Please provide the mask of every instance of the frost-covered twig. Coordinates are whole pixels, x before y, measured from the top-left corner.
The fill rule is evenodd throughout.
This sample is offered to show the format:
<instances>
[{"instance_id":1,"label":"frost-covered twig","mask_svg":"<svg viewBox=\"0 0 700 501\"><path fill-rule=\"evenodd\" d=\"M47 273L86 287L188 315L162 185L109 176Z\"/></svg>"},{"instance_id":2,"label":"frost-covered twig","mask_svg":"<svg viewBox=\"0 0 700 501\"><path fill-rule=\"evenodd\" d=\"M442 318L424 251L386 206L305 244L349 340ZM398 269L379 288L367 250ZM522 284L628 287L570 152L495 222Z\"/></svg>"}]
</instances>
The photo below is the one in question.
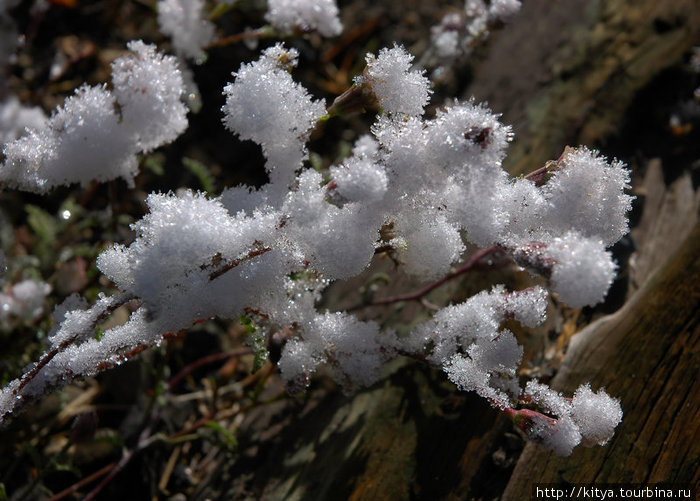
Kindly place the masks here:
<instances>
[{"instance_id":1,"label":"frost-covered twig","mask_svg":"<svg viewBox=\"0 0 700 501\"><path fill-rule=\"evenodd\" d=\"M431 27L431 46L424 54L421 60L421 67L437 68L432 75L437 79L442 78L442 74L452 66L458 58L470 54L477 45L488 39L492 30L501 28L519 12L521 5L520 0L465 0L463 10L446 14L438 25Z\"/></svg>"},{"instance_id":2,"label":"frost-covered twig","mask_svg":"<svg viewBox=\"0 0 700 501\"><path fill-rule=\"evenodd\" d=\"M108 90L105 85L91 87L83 85L41 125L29 129L26 135L4 145L5 162L0 168L0 182L4 185L22 190L44 193L57 186L78 183L87 187L93 180L106 181L122 177L131 186L138 169L137 154L150 151L175 139L187 126L187 110L180 98L184 91L182 76L173 57L160 55L152 45L147 45L140 41L134 41L127 44L131 54L116 60L112 63L113 90Z\"/></svg>"},{"instance_id":3,"label":"frost-covered twig","mask_svg":"<svg viewBox=\"0 0 700 501\"><path fill-rule=\"evenodd\" d=\"M289 392L302 391L320 365L328 364L336 381L346 390L373 384L381 377L384 362L403 353L441 368L458 388L478 393L500 409L513 408L523 394L516 374L523 352L512 332L502 326L507 319L532 327L545 320L547 289L540 287L508 292L503 285L443 308L404 337L371 321L363 321L347 312L317 311L317 304L327 284L359 275L369 265L378 246L388 246L404 272L430 285L400 300L416 299L448 280L479 266L485 258L506 249L520 265L548 279L548 287L572 307L591 306L603 300L617 269L607 248L627 232L629 173L619 161L611 162L587 148L568 148L559 160L527 178L511 179L501 166L512 132L488 108L471 102L448 102L432 119L422 116L430 97L430 82L421 71L411 70L412 56L398 45L367 58L368 67L354 85L377 102L381 110L370 132L356 141L351 156L330 168L327 175L305 167L306 144L314 127L326 112L324 101L314 99L289 73L298 60L298 52L279 44L264 50L258 60L240 66L224 90L223 123L233 134L261 145L270 182L256 190L243 186L228 188L216 199L188 191L147 196L148 214L132 226L136 237L130 245L116 245L99 255L97 267L127 296L142 302L126 323L106 331L100 340L74 335L70 322L87 323L93 311L76 308L57 317L64 320L52 339L72 341L24 380L13 380L0 394L0 411L3 421L20 408L15 398L32 399L77 377L91 375L117 364L205 317L237 318L252 311L267 333L286 329L277 364ZM561 431L567 431L566 447L543 441L557 452L565 454L584 436L581 423L597 413L590 405L566 404L546 395ZM621 414L619 403L609 398L603 406L609 427L594 436L599 444L609 437ZM134 136L143 149L153 147L162 131L153 122ZM461 259L468 243L483 249L452 274L448 271ZM391 228L391 235L379 236L384 228ZM378 300L384 305L399 299Z\"/></svg>"},{"instance_id":4,"label":"frost-covered twig","mask_svg":"<svg viewBox=\"0 0 700 501\"><path fill-rule=\"evenodd\" d=\"M17 387L13 392L17 396L25 386L30 383L45 366L57 355L74 343L83 341L94 334L98 324L104 320L117 309L135 298L131 293L123 293L109 297L103 296L95 305L88 310L75 310L67 313L67 305L65 304L55 312L54 318L61 322L61 328L49 337L53 348L45 353L35 365L21 378ZM76 306L75 302L71 299L70 306Z\"/></svg>"}]
</instances>

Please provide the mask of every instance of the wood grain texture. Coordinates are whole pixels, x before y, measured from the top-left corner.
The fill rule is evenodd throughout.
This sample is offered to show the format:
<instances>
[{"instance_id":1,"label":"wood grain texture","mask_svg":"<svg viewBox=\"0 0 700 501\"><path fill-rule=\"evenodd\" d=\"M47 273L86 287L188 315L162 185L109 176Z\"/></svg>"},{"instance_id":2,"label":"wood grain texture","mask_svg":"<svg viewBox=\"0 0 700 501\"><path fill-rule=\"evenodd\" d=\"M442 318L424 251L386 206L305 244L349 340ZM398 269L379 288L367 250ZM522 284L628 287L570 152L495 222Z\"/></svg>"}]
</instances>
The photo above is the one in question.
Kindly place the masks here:
<instances>
[{"instance_id":1,"label":"wood grain texture","mask_svg":"<svg viewBox=\"0 0 700 501\"><path fill-rule=\"evenodd\" d=\"M562 2L547 0L532 0L524 3L521 13L502 33L496 33L486 52L486 59L476 66L474 82L467 90L467 96L475 96L478 101L488 101L493 110L503 114L503 121L514 126L515 139L504 164L515 174L527 173L558 157L565 146L598 145L618 133L624 117L637 94L664 70L684 61L692 46L700 43L700 3L695 0L574 0Z\"/></svg>"}]
</instances>

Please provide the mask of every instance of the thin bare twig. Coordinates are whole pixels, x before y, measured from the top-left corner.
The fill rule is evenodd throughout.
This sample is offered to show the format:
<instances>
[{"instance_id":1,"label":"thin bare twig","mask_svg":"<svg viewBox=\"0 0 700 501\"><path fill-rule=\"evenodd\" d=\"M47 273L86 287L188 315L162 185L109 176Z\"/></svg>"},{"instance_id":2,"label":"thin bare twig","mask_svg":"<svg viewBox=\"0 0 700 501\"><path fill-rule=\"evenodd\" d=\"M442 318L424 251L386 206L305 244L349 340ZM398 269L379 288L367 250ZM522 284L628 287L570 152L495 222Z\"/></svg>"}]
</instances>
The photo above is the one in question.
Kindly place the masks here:
<instances>
[{"instance_id":1,"label":"thin bare twig","mask_svg":"<svg viewBox=\"0 0 700 501\"><path fill-rule=\"evenodd\" d=\"M170 435L169 440L174 440L183 436L189 435L206 425L209 421L216 420L218 421L245 411L255 406L256 402L251 403L238 409L234 409L223 413L216 411L211 412L201 418L188 427ZM267 370L264 368L255 373L249 375L240 382L241 389L245 388L254 382L259 379L266 378L271 374L271 366L268 362Z\"/></svg>"},{"instance_id":2,"label":"thin bare twig","mask_svg":"<svg viewBox=\"0 0 700 501\"><path fill-rule=\"evenodd\" d=\"M58 501L69 495L76 493L79 489L111 471L118 463L114 462L107 465L88 476L80 480L69 487L49 498L48 501Z\"/></svg>"},{"instance_id":3,"label":"thin bare twig","mask_svg":"<svg viewBox=\"0 0 700 501\"><path fill-rule=\"evenodd\" d=\"M268 38L274 35L275 33L274 29L269 26L263 26L263 27L253 30L246 31L221 38L211 43L203 48L207 50L218 47L221 47L241 42L247 40Z\"/></svg>"},{"instance_id":4,"label":"thin bare twig","mask_svg":"<svg viewBox=\"0 0 700 501\"><path fill-rule=\"evenodd\" d=\"M502 250L501 246L493 245L485 249L480 250L474 253L466 263L454 271L448 274L436 281L410 293L382 298L376 299L367 304L360 305L350 309L357 309L363 307L391 304L404 301L414 301L421 300L424 296L453 279L466 273L482 267L482 260L488 256Z\"/></svg>"},{"instance_id":5,"label":"thin bare twig","mask_svg":"<svg viewBox=\"0 0 700 501\"><path fill-rule=\"evenodd\" d=\"M182 379L198 368L214 363L232 358L255 353L254 352L253 348L243 348L223 353L216 353L202 358L186 366L175 376L168 382L168 387L169 391L172 391Z\"/></svg>"},{"instance_id":6,"label":"thin bare twig","mask_svg":"<svg viewBox=\"0 0 700 501\"><path fill-rule=\"evenodd\" d=\"M271 247L261 247L251 251L243 257L236 259L216 270L211 273L209 277L210 280L213 280L219 277L243 263L248 261L258 256L262 255L271 250Z\"/></svg>"},{"instance_id":7,"label":"thin bare twig","mask_svg":"<svg viewBox=\"0 0 700 501\"><path fill-rule=\"evenodd\" d=\"M152 434L151 436L152 423L155 419L155 415L151 415L151 423L143 429L139 436L138 443L134 448L124 452L120 460L115 464L113 466L105 478L91 491L87 494L83 501L92 501L115 476L128 464L135 454L149 446L151 443Z\"/></svg>"}]
</instances>

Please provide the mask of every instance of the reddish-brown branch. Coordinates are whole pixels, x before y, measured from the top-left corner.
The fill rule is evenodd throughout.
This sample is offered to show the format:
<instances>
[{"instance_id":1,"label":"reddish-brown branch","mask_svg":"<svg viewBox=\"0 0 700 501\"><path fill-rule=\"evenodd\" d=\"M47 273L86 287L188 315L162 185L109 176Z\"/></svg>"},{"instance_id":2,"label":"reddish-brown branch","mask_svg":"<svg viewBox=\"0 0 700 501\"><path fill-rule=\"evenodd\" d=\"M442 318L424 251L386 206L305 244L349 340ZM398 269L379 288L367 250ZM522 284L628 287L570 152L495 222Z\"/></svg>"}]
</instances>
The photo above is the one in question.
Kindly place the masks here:
<instances>
[{"instance_id":1,"label":"reddish-brown branch","mask_svg":"<svg viewBox=\"0 0 700 501\"><path fill-rule=\"evenodd\" d=\"M118 360L111 360L100 363L96 368L97 372L101 372L114 367L129 360L135 356L152 347L150 344L142 344L122 354L118 355ZM163 335L161 339L170 339L176 337L179 333L170 332Z\"/></svg>"},{"instance_id":2,"label":"reddish-brown branch","mask_svg":"<svg viewBox=\"0 0 700 501\"><path fill-rule=\"evenodd\" d=\"M218 47L221 47L252 39L260 39L272 36L274 34L274 30L270 27L262 27L255 30L246 31L221 38L211 43L203 48L207 50Z\"/></svg>"},{"instance_id":3,"label":"reddish-brown branch","mask_svg":"<svg viewBox=\"0 0 700 501\"><path fill-rule=\"evenodd\" d=\"M502 252L502 247L495 245L485 248L474 253L466 263L453 272L446 275L440 279L413 292L374 300L367 305L361 306L371 306L391 304L404 301L410 301L419 300L430 292L455 278L473 270L478 269L482 266L482 260L488 256L497 252Z\"/></svg>"},{"instance_id":4,"label":"reddish-brown branch","mask_svg":"<svg viewBox=\"0 0 700 501\"><path fill-rule=\"evenodd\" d=\"M524 176L524 178L530 180L535 183L536 186L543 186L547 181L550 174L563 166L564 162L563 163L564 158L568 153L573 151L574 149L568 146L567 146L557 160L553 161L549 161L542 167Z\"/></svg>"},{"instance_id":5,"label":"reddish-brown branch","mask_svg":"<svg viewBox=\"0 0 700 501\"><path fill-rule=\"evenodd\" d=\"M76 493L79 489L101 477L113 470L118 463L114 462L107 465L88 476L75 483L69 487L49 498L48 501L58 501L72 494Z\"/></svg>"},{"instance_id":6,"label":"reddish-brown branch","mask_svg":"<svg viewBox=\"0 0 700 501\"><path fill-rule=\"evenodd\" d=\"M219 277L243 263L248 261L256 257L265 254L272 249L268 247L260 247L262 248L255 249L251 251L243 257L234 260L222 267L212 272L209 277L211 281Z\"/></svg>"},{"instance_id":7,"label":"reddish-brown branch","mask_svg":"<svg viewBox=\"0 0 700 501\"><path fill-rule=\"evenodd\" d=\"M263 319L269 319L269 315L268 315L261 310L259 309L246 306L244 309L244 311L247 315L252 316L257 316Z\"/></svg>"},{"instance_id":8,"label":"reddish-brown branch","mask_svg":"<svg viewBox=\"0 0 700 501\"><path fill-rule=\"evenodd\" d=\"M222 353L217 353L202 358L186 366L175 376L168 382L168 386L169 392L173 390L181 380L188 376L192 372L198 368L235 357L237 357L252 354L255 352L252 348L244 348L240 349Z\"/></svg>"},{"instance_id":9,"label":"reddish-brown branch","mask_svg":"<svg viewBox=\"0 0 700 501\"><path fill-rule=\"evenodd\" d=\"M343 51L354 44L365 44L364 40L370 37L382 21L382 16L376 16L367 20L362 24L354 26L348 30L344 32L339 41L324 52L320 57L321 63L325 65L330 62ZM354 50L349 52L355 53Z\"/></svg>"}]
</instances>

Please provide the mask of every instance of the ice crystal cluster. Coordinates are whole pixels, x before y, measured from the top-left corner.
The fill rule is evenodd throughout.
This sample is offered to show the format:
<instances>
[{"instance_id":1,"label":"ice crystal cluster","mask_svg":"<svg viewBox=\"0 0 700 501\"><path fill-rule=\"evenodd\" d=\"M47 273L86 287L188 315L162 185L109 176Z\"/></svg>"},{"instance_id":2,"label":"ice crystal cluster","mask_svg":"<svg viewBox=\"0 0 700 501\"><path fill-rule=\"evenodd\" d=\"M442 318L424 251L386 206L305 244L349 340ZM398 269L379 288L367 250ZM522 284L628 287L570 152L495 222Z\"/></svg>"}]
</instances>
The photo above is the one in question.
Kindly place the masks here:
<instances>
[{"instance_id":1,"label":"ice crystal cluster","mask_svg":"<svg viewBox=\"0 0 700 501\"><path fill-rule=\"evenodd\" d=\"M27 128L34 128L41 127L46 120L46 116L40 108L23 106L19 101L16 96L10 96L0 104L0 144L5 144L16 139L24 134Z\"/></svg>"},{"instance_id":2,"label":"ice crystal cluster","mask_svg":"<svg viewBox=\"0 0 700 501\"><path fill-rule=\"evenodd\" d=\"M306 154L305 144L317 120L325 114L325 102L312 99L304 88L293 80L289 72L297 63L298 52L294 49L286 50L278 45L264 51L260 59L249 64L243 64L235 75L235 84L230 84L225 87L226 102L223 109L225 126L243 139L249 139L261 145L267 161L266 168L278 192L277 196L283 196L293 181L295 174ZM251 115L257 119L251 120Z\"/></svg>"},{"instance_id":3,"label":"ice crystal cluster","mask_svg":"<svg viewBox=\"0 0 700 501\"><path fill-rule=\"evenodd\" d=\"M315 31L323 36L330 37L338 35L342 30L342 25L339 19L339 11L335 0L268 0L268 9L265 18L272 26L282 33L291 33L295 31L307 32Z\"/></svg>"},{"instance_id":4,"label":"ice crystal cluster","mask_svg":"<svg viewBox=\"0 0 700 501\"><path fill-rule=\"evenodd\" d=\"M522 413L526 415L521 424L531 439L539 442L559 455L568 456L579 443L589 446L597 444L604 445L612 436L616 427L622 419L622 413L619 403L602 391L593 392L589 384L581 385L570 400L546 386L535 381L529 381L522 395L557 418L550 418L532 413Z\"/></svg>"},{"instance_id":5,"label":"ice crystal cluster","mask_svg":"<svg viewBox=\"0 0 700 501\"><path fill-rule=\"evenodd\" d=\"M461 390L477 392L498 408L511 412L523 401L535 402L547 413L529 417L529 435L561 454L569 454L576 444L606 443L622 416L618 401L582 385L570 402L537 382L521 388L516 374L523 354L513 333L502 326L509 319L533 328L545 319L548 290L540 286L513 292L500 285L442 309L404 337L347 312L318 311L316 305L324 288L333 281L353 277L368 267L378 247L390 248L406 273L426 282L443 276L462 260L467 242L508 254L517 264L542 277L563 302L578 307L602 301L615 274L615 265L607 248L627 232L629 174L620 162L611 162L586 148L568 149L558 160L547 165L542 176L511 179L501 166L512 132L488 108L470 101L447 103L432 119L423 115L430 96L430 82L421 71L411 69L412 56L398 45L367 58L367 68L355 85L379 103L381 111L368 134L358 139L350 156L324 173L305 167L306 142L325 109L325 102L315 99L289 74L299 58L296 51L279 44L265 50L258 60L240 66L224 89L223 123L234 135L261 145L270 181L257 190L244 186L231 187L215 198L191 191L147 196L148 214L132 226L136 237L130 245L116 245L99 255L98 268L123 292L101 297L92 307L73 295L53 313L57 323L49 337L49 355L0 393L0 415L6 420L19 406L76 377L90 375L122 362L134 348L159 344L165 333L187 328L200 318L248 316L269 333L287 332L278 367L290 390L303 391L313 373L324 363L347 391L379 380L383 362L401 354L423 359L440 368ZM8 159L2 173L6 182L40 191L59 183L134 176L133 153L149 150L175 137L185 126L178 75L171 62L138 41L129 45L134 55L113 64L115 90L83 87L44 126L4 148ZM133 299L140 304L125 324L106 331L98 341L91 335L96 324L118 305ZM112 107L119 101L121 121ZM156 107L151 96L160 96Z\"/></svg>"},{"instance_id":6,"label":"ice crystal cluster","mask_svg":"<svg viewBox=\"0 0 700 501\"><path fill-rule=\"evenodd\" d=\"M45 305L45 299L51 290L50 284L31 279L27 279L19 282L8 288L4 292L0 293L0 324L4 327L9 326L14 319L25 320L31 320L37 318L44 311ZM1 267L4 268L4 262Z\"/></svg>"},{"instance_id":7,"label":"ice crystal cluster","mask_svg":"<svg viewBox=\"0 0 700 501\"><path fill-rule=\"evenodd\" d=\"M439 23L431 28L431 46L434 59L431 64L443 68L451 64L456 58L469 53L478 42L488 38L492 29L509 21L519 12L521 5L520 0L465 0L463 11L447 13Z\"/></svg>"},{"instance_id":8,"label":"ice crystal cluster","mask_svg":"<svg viewBox=\"0 0 700 501\"><path fill-rule=\"evenodd\" d=\"M104 85L80 87L47 119L37 126L29 128L25 136L4 145L5 162L0 168L0 180L3 184L23 190L43 193L57 186L78 183L85 185L94 180L103 181L122 178L131 185L138 170L137 154L171 142L187 128L186 108L180 99L183 89L182 77L174 58L157 53L155 47L134 40L128 46L131 54L114 61L112 65L112 92Z\"/></svg>"},{"instance_id":9,"label":"ice crystal cluster","mask_svg":"<svg viewBox=\"0 0 700 501\"><path fill-rule=\"evenodd\" d=\"M389 115L400 113L411 116L421 116L429 98L429 81L422 73L410 71L413 60L413 56L400 47L395 46L391 49L382 49L377 57L370 53L366 58L367 66L364 74L355 80L357 84L369 86L377 97L380 108Z\"/></svg>"},{"instance_id":10,"label":"ice crystal cluster","mask_svg":"<svg viewBox=\"0 0 700 501\"><path fill-rule=\"evenodd\" d=\"M159 0L157 4L158 22L161 32L171 37L174 50L180 56L187 59L200 60L204 55L203 47L213 41L215 28L213 23L203 17L204 0Z\"/></svg>"}]
</instances>

